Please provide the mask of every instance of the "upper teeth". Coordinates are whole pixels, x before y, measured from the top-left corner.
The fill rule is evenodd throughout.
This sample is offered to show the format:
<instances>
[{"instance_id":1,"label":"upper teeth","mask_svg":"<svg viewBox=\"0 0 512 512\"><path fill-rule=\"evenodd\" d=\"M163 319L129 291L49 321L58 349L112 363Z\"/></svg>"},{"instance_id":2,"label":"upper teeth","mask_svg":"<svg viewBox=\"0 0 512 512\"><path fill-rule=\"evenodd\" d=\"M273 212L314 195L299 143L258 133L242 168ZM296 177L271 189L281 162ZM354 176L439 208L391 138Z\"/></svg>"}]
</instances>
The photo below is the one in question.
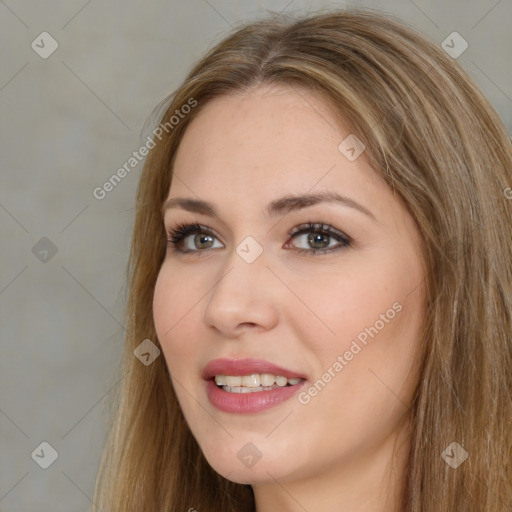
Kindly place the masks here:
<instances>
[{"instance_id":1,"label":"upper teeth","mask_svg":"<svg viewBox=\"0 0 512 512\"><path fill-rule=\"evenodd\" d=\"M288 379L283 376L275 376L271 374L250 374L252 375L238 376L216 375L215 380L216 384L220 386L239 387L241 386L253 388L261 386L267 387L276 384L282 387L289 383L291 386L299 383L301 379Z\"/></svg>"}]
</instances>

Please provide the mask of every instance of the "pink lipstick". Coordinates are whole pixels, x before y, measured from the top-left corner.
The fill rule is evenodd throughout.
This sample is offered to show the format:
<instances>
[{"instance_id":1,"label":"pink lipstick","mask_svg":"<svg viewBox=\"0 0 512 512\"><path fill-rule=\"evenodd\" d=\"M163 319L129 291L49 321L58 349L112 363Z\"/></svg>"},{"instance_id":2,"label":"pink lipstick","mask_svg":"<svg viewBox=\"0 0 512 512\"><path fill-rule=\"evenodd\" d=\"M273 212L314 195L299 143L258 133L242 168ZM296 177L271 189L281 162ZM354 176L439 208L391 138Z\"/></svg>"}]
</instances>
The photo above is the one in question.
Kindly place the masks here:
<instances>
[{"instance_id":1,"label":"pink lipstick","mask_svg":"<svg viewBox=\"0 0 512 512\"><path fill-rule=\"evenodd\" d=\"M208 362L201 375L205 381L206 393L211 404L221 411L231 413L255 413L278 405L294 396L306 382L305 376L299 373L260 359L218 359Z\"/></svg>"}]
</instances>

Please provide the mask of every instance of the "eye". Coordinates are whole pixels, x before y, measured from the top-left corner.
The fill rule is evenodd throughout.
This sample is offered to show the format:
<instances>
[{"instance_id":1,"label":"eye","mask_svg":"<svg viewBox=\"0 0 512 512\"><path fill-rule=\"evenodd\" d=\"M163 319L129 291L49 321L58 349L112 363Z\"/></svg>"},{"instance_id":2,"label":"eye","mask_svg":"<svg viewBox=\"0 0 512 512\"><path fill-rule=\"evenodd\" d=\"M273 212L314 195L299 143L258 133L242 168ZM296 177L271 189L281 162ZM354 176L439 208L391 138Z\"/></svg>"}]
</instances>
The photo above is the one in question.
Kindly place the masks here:
<instances>
[{"instance_id":1,"label":"eye","mask_svg":"<svg viewBox=\"0 0 512 512\"><path fill-rule=\"evenodd\" d=\"M300 240L311 248L296 248L296 251L301 254L306 254L327 253L350 246L352 242L350 238L341 232L329 225L309 222L309 223L297 226L289 232L289 236ZM168 247L182 253L199 252L205 252L204 249L219 248L214 246L215 239L217 238L211 227L194 224L180 224L167 230L167 243ZM333 246L332 241L337 241Z\"/></svg>"},{"instance_id":2,"label":"eye","mask_svg":"<svg viewBox=\"0 0 512 512\"><path fill-rule=\"evenodd\" d=\"M297 251L302 254L328 253L351 245L351 241L349 237L329 225L321 223L314 223L310 222L296 227L288 234L292 237L303 241L309 249L298 248ZM334 241L339 242L333 245L330 243Z\"/></svg>"},{"instance_id":3,"label":"eye","mask_svg":"<svg viewBox=\"0 0 512 512\"><path fill-rule=\"evenodd\" d=\"M214 238L216 238L212 231L212 229L207 226L202 226L196 223L197 224L179 224L173 228L169 228L167 232L168 237L167 242L169 247L173 248L179 252L185 253L192 252L198 252L198 249L207 249L212 248ZM184 244L186 248L182 248ZM190 235L196 235L193 237Z\"/></svg>"}]
</instances>

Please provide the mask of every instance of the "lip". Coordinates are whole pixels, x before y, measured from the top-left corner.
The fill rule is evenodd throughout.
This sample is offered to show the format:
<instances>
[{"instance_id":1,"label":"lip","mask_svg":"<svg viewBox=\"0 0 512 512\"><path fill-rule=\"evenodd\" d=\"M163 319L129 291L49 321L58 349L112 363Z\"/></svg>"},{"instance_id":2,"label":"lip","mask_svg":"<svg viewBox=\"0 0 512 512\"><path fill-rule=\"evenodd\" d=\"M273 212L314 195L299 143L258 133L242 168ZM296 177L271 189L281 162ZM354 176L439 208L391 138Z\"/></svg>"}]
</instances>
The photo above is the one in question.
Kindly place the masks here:
<instances>
[{"instance_id":1,"label":"lip","mask_svg":"<svg viewBox=\"0 0 512 512\"><path fill-rule=\"evenodd\" d=\"M255 413L274 407L292 398L306 383L306 378L302 375L264 360L254 359L217 359L211 361L205 366L202 376L205 381L205 388L208 399L212 405L223 412L244 414ZM225 391L215 383L214 375L229 375L236 376L249 375L254 373L268 373L278 376L284 376L291 379L303 379L297 384L263 391L244 393L231 393Z\"/></svg>"},{"instance_id":2,"label":"lip","mask_svg":"<svg viewBox=\"0 0 512 512\"><path fill-rule=\"evenodd\" d=\"M248 375L256 373L260 374L265 373L271 374L277 376L283 376L289 379L299 378L303 379L307 378L303 375L261 359L227 359L223 358L210 361L203 370L202 377L205 381L211 379L216 375L224 375L239 376Z\"/></svg>"},{"instance_id":3,"label":"lip","mask_svg":"<svg viewBox=\"0 0 512 512\"><path fill-rule=\"evenodd\" d=\"M256 413L276 406L290 399L307 383L305 379L295 385L278 388L270 390L246 393L232 393L225 391L216 384L213 379L205 381L206 391L208 399L212 405L223 412L244 414L251 413Z\"/></svg>"}]
</instances>

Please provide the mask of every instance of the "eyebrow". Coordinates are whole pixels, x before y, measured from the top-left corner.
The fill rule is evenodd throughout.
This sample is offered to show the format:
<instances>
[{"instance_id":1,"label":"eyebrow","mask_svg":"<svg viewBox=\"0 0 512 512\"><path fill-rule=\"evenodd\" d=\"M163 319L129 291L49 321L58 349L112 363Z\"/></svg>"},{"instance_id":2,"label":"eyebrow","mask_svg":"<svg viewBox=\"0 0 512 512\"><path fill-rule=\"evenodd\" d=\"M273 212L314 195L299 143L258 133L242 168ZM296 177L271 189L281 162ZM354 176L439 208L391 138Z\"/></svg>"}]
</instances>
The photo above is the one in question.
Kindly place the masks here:
<instances>
[{"instance_id":1,"label":"eyebrow","mask_svg":"<svg viewBox=\"0 0 512 512\"><path fill-rule=\"evenodd\" d=\"M325 192L301 195L288 195L272 201L267 207L265 211L266 215L270 217L274 217L322 203L334 203L353 208L363 213L376 221L376 219L372 212L357 202L341 194L335 192L327 191ZM192 198L173 197L166 200L162 207L162 216L169 208L180 208L190 212L201 214L212 217L218 217L217 209L213 203Z\"/></svg>"}]
</instances>

